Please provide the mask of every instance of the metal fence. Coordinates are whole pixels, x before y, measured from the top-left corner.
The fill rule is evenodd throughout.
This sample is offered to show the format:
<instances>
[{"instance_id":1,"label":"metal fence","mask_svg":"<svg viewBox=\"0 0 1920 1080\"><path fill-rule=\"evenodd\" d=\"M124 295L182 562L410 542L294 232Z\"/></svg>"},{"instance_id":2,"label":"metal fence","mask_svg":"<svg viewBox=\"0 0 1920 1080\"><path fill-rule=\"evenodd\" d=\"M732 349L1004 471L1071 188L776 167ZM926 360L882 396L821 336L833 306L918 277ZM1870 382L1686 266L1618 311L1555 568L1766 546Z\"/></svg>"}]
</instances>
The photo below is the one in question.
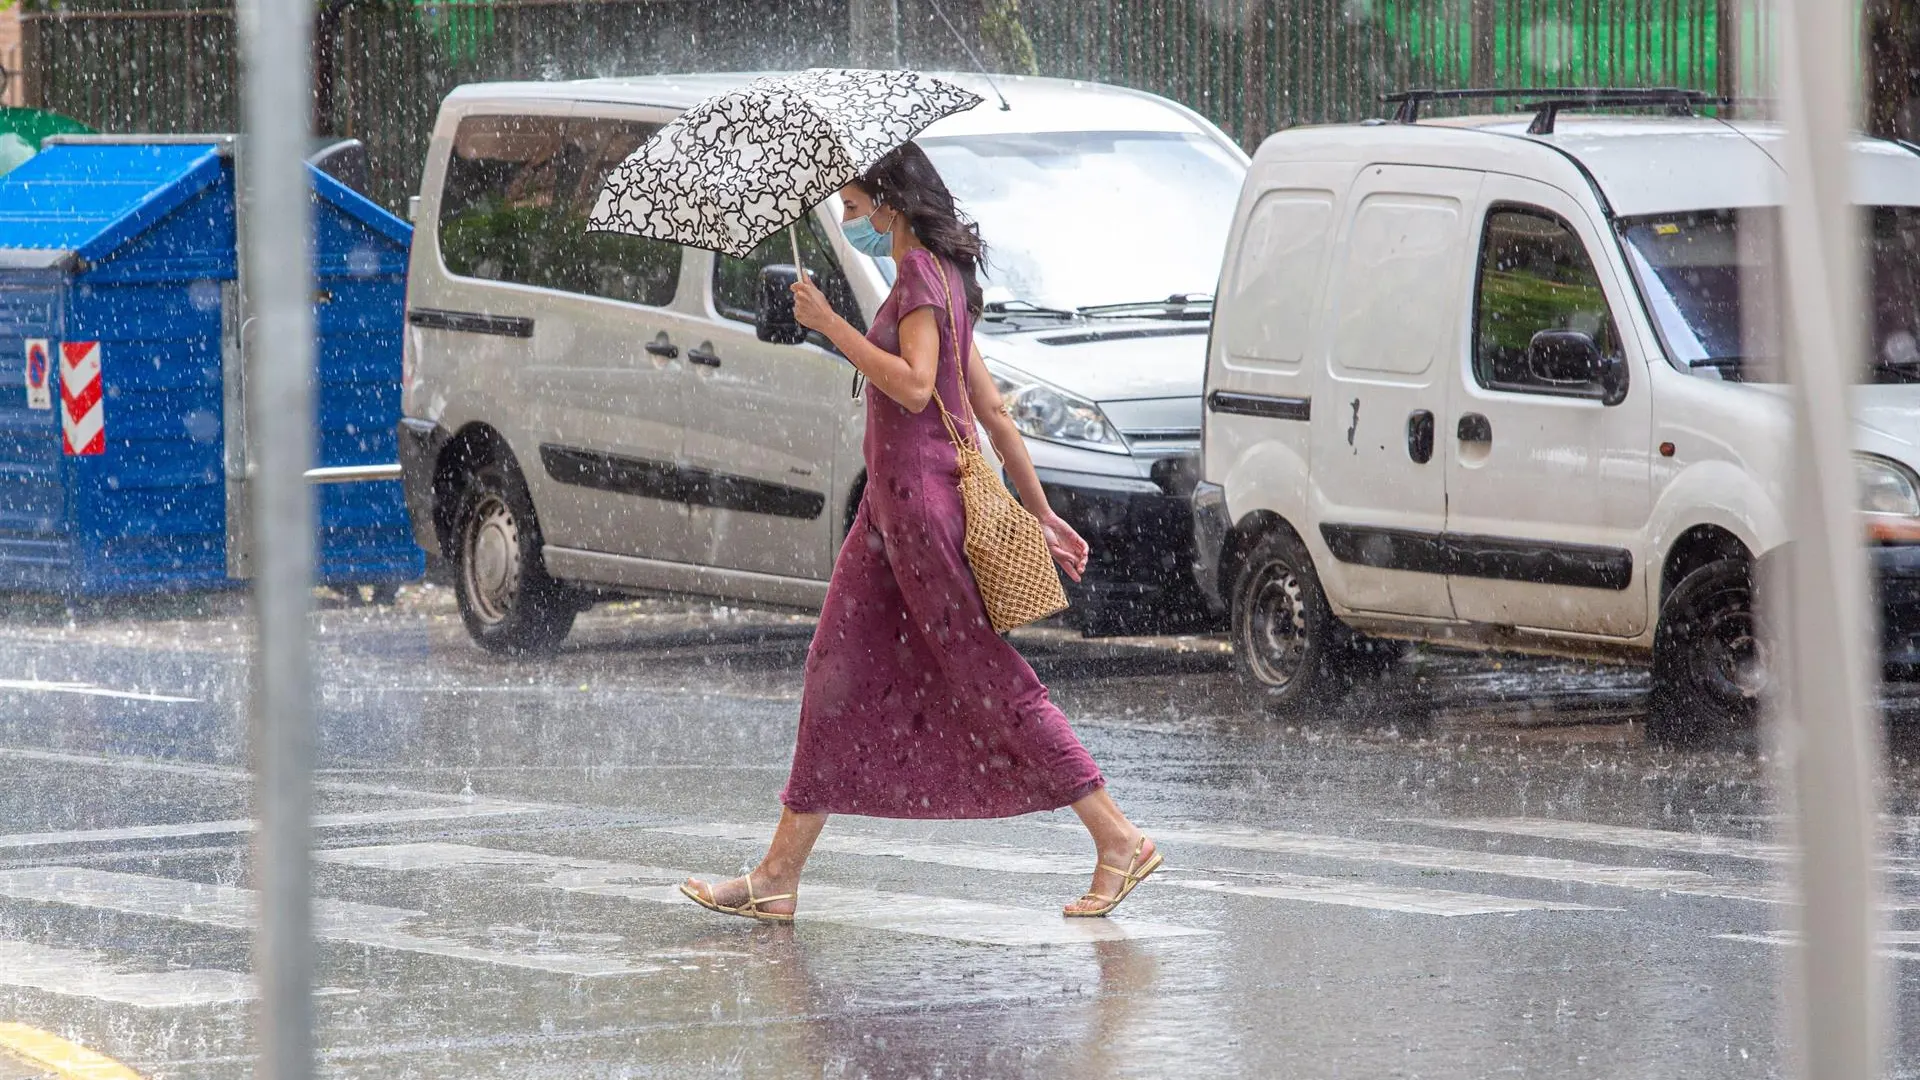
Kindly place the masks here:
<instances>
[{"instance_id":1,"label":"metal fence","mask_svg":"<svg viewBox=\"0 0 1920 1080\"><path fill-rule=\"evenodd\" d=\"M1408 86L1666 85L1735 92L1755 86L1769 45L1759 0L1022 0L1020 10L1041 73L1136 86L1184 102L1213 119L1249 147L1274 130L1294 124L1358 119L1378 113L1379 94ZM375 198L395 208L416 185L430 122L442 96L459 83L495 79L552 79L693 70L764 69L847 62L849 0L364 0L322 13L316 50L316 102L323 130L364 140L370 148ZM233 131L236 79L233 10L196 0L70 0L58 10L27 12L23 48L26 98L109 131ZM898 0L896 38L902 63L923 67L965 66L966 49L938 16L945 10L962 38L977 35L978 0Z\"/></svg>"},{"instance_id":2,"label":"metal fence","mask_svg":"<svg viewBox=\"0 0 1920 1080\"><path fill-rule=\"evenodd\" d=\"M1380 114L1379 95L1408 87L1677 86L1734 94L1751 90L1765 77L1760 58L1770 55L1764 14L1753 0L1158 0L1152 4L1088 3L1083 0L1026 0L1023 6L1041 72L1140 87L1188 103L1250 147L1272 132L1294 124L1350 121Z\"/></svg>"}]
</instances>

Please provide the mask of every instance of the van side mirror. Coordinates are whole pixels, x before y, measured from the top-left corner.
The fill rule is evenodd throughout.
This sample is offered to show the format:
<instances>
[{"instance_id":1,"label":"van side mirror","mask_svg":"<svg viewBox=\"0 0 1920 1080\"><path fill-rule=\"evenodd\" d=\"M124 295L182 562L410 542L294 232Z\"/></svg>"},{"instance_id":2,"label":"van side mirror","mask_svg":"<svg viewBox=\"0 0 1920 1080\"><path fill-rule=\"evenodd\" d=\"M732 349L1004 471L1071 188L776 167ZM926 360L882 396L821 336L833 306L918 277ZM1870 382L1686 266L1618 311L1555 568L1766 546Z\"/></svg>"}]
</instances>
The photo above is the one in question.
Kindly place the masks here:
<instances>
[{"instance_id":1,"label":"van side mirror","mask_svg":"<svg viewBox=\"0 0 1920 1080\"><path fill-rule=\"evenodd\" d=\"M1583 332L1564 330L1544 330L1532 337L1525 353L1528 375L1542 387L1574 391L1598 388L1603 405L1616 405L1625 399L1627 387L1627 369L1623 358L1604 356L1591 336Z\"/></svg>"},{"instance_id":2,"label":"van side mirror","mask_svg":"<svg viewBox=\"0 0 1920 1080\"><path fill-rule=\"evenodd\" d=\"M805 342L808 331L795 320L793 295L790 287L800 280L798 268L787 264L770 264L761 268L755 320L756 334L759 340L772 343L791 345Z\"/></svg>"}]
</instances>

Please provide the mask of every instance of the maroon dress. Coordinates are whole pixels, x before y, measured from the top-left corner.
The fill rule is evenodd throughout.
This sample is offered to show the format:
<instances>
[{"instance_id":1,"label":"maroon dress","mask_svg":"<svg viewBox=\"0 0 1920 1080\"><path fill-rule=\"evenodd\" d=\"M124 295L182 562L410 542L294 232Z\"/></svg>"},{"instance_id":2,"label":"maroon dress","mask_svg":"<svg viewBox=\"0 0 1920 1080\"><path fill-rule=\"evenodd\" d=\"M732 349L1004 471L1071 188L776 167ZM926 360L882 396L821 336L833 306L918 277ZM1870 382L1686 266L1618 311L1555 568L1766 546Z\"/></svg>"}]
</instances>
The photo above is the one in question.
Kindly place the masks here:
<instances>
[{"instance_id":1,"label":"maroon dress","mask_svg":"<svg viewBox=\"0 0 1920 1080\"><path fill-rule=\"evenodd\" d=\"M1104 778L1031 668L990 625L963 547L964 513L959 493L957 456L935 404L914 415L877 390L869 387L864 451L868 477L862 504L837 559L823 611L808 653L796 750L782 802L793 811L903 818L976 818L1009 816L1064 807L1102 787ZM880 310L867 339L897 356L900 319L920 307L933 307L940 326L939 394L956 416L968 416L958 365L971 351L971 325L958 272L922 248L902 259L894 289ZM944 273L958 313L960 337L955 340L940 279Z\"/></svg>"}]
</instances>

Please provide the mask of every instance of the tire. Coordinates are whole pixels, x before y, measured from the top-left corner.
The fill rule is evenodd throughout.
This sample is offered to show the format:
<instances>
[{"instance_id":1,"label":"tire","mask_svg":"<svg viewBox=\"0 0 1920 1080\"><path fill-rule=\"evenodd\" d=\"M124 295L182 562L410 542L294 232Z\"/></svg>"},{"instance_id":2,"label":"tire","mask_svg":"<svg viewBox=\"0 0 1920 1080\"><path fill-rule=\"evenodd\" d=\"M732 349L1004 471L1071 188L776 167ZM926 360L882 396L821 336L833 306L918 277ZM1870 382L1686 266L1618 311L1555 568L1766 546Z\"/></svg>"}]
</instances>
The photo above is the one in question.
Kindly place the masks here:
<instances>
[{"instance_id":1,"label":"tire","mask_svg":"<svg viewBox=\"0 0 1920 1080\"><path fill-rule=\"evenodd\" d=\"M556 648L568 635L580 606L568 589L550 578L545 570L540 533L530 497L516 471L502 462L488 462L470 473L462 489L454 520L455 589L464 623L474 642L492 653L511 655L547 653Z\"/></svg>"},{"instance_id":2,"label":"tire","mask_svg":"<svg viewBox=\"0 0 1920 1080\"><path fill-rule=\"evenodd\" d=\"M1647 728L1650 741L1673 746L1693 745L1712 738L1750 731L1755 725L1760 705L1773 688L1773 677L1760 626L1754 612L1753 564L1745 558L1727 558L1705 565L1684 577L1663 602L1655 638L1651 697Z\"/></svg>"},{"instance_id":3,"label":"tire","mask_svg":"<svg viewBox=\"0 0 1920 1080\"><path fill-rule=\"evenodd\" d=\"M1247 556L1231 593L1230 626L1236 670L1249 695L1277 719L1312 719L1312 714L1336 702L1369 667L1383 670L1392 663L1393 651L1362 648L1361 639L1335 617L1328 606L1307 550L1294 534L1284 528L1265 535Z\"/></svg>"}]
</instances>

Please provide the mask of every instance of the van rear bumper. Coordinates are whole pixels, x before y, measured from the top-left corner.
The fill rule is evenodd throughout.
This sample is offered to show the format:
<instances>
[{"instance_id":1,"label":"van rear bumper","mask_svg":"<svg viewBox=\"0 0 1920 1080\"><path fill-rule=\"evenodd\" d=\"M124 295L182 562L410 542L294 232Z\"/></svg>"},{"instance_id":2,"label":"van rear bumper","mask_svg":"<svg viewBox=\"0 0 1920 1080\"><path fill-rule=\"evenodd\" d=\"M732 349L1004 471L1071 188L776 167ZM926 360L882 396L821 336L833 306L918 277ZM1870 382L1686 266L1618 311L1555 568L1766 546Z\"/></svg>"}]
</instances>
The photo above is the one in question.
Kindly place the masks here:
<instances>
[{"instance_id":1,"label":"van rear bumper","mask_svg":"<svg viewBox=\"0 0 1920 1080\"><path fill-rule=\"evenodd\" d=\"M1221 580L1221 566L1226 544L1232 525L1223 486L1202 481L1195 485L1191 501L1194 560L1193 573L1197 587L1211 611L1217 615L1225 615L1228 607L1226 583Z\"/></svg>"},{"instance_id":2,"label":"van rear bumper","mask_svg":"<svg viewBox=\"0 0 1920 1080\"><path fill-rule=\"evenodd\" d=\"M397 423L397 444L403 491L416 543L433 559L444 555L436 526L434 500L434 475L441 452L451 440L451 433L433 421L404 417Z\"/></svg>"}]
</instances>

